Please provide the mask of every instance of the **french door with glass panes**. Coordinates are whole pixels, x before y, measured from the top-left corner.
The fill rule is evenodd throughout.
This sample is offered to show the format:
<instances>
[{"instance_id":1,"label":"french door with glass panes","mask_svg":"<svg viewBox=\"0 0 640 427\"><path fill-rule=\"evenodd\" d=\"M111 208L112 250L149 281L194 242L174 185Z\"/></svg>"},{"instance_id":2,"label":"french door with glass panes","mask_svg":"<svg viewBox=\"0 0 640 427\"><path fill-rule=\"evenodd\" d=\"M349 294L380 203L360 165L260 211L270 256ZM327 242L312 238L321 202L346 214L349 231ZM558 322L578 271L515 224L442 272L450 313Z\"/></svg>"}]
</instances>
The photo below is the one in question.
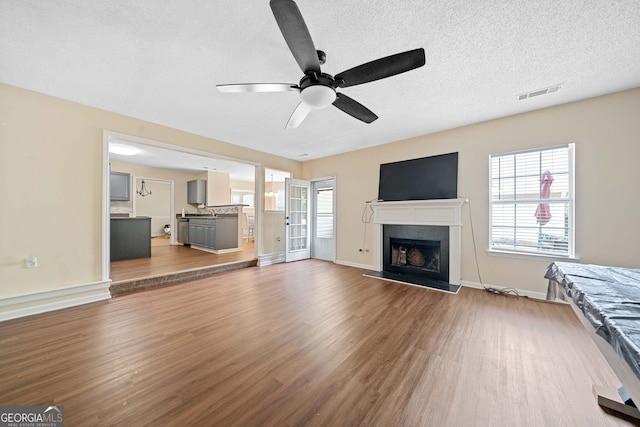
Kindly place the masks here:
<instances>
[{"instance_id":1,"label":"french door with glass panes","mask_svg":"<svg viewBox=\"0 0 640 427\"><path fill-rule=\"evenodd\" d=\"M285 192L286 202L285 207L286 243L285 260L287 262L310 258L310 193L310 181L286 178L285 181Z\"/></svg>"}]
</instances>

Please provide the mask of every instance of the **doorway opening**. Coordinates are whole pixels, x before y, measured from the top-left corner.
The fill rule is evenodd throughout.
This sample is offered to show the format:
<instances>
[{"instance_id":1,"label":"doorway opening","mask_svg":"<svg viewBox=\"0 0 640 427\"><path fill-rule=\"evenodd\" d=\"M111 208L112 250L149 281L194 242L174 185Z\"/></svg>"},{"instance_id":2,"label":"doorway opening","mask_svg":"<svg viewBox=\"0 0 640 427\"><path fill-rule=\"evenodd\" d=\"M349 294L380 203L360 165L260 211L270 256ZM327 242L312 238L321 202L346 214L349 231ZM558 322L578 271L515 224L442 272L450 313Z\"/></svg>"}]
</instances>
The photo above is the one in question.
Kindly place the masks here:
<instances>
[{"instance_id":1,"label":"doorway opening","mask_svg":"<svg viewBox=\"0 0 640 427\"><path fill-rule=\"evenodd\" d=\"M228 198L225 206L238 205L237 209L239 213L261 184L258 179L259 164L219 157L209 153L103 130L103 169L102 272L103 280L111 279L113 283L123 280L136 280L149 277L158 277L195 269L202 269L231 263L257 260L260 235L257 229L252 231L252 238L244 240L238 220L238 250L232 253L218 253L193 249L178 242L178 219L182 219L183 214L201 215L212 212L216 216L225 220L234 214L227 209L222 209L219 204L210 207L207 203L190 204L188 198L187 183L192 180L207 180L213 170L216 175L229 175L224 192ZM110 262L111 219L121 217L151 217L151 240L161 240L170 244L152 245L152 263L149 258ZM121 169L131 177L126 196L114 202L111 196L110 173L113 166L115 171ZM129 156L110 151L114 146L129 148ZM147 195L143 196L139 193L143 180L145 185ZM241 203L236 201L237 189L242 191ZM260 221L256 220L254 227L258 228ZM259 216L261 209L254 209ZM261 203L260 198L255 198L257 203ZM216 192L220 191L216 181Z\"/></svg>"},{"instance_id":2,"label":"doorway opening","mask_svg":"<svg viewBox=\"0 0 640 427\"><path fill-rule=\"evenodd\" d=\"M286 247L285 258L287 262L310 258L316 258L335 262L335 232L336 226L335 203L336 199L335 178L323 178L310 181L295 179L286 179L285 187L286 201L285 217L286 231Z\"/></svg>"},{"instance_id":3,"label":"doorway opening","mask_svg":"<svg viewBox=\"0 0 640 427\"><path fill-rule=\"evenodd\" d=\"M335 189L335 178L331 179L312 181L312 192L314 199L312 205L312 232L311 257L325 260L335 262L335 231L336 227L335 202L336 198Z\"/></svg>"}]
</instances>

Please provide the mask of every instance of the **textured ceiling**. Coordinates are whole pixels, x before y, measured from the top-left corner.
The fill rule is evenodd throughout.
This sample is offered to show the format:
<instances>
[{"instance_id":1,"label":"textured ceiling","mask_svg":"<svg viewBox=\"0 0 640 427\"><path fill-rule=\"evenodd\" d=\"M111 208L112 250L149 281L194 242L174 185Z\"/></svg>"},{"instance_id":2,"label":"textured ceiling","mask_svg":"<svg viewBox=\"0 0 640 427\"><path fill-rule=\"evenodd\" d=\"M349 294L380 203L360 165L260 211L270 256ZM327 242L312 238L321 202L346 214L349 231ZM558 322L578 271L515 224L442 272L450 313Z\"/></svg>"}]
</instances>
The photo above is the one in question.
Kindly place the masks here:
<instances>
[{"instance_id":1,"label":"textured ceiling","mask_svg":"<svg viewBox=\"0 0 640 427\"><path fill-rule=\"evenodd\" d=\"M219 93L215 84L258 82L297 83L302 75L281 34L266 0L204 1L133 0L0 0L0 81L47 94L228 142L303 161L623 90L640 87L640 2L636 0L579 1L447 0L417 1L297 1L316 46L328 53L323 71L333 75L358 64L421 46L426 51L426 66L388 79L341 90L381 117L369 126L334 108L313 111L297 130L285 130L285 124L298 102L297 93ZM559 91L520 101L516 95L560 84Z\"/></svg>"}]
</instances>

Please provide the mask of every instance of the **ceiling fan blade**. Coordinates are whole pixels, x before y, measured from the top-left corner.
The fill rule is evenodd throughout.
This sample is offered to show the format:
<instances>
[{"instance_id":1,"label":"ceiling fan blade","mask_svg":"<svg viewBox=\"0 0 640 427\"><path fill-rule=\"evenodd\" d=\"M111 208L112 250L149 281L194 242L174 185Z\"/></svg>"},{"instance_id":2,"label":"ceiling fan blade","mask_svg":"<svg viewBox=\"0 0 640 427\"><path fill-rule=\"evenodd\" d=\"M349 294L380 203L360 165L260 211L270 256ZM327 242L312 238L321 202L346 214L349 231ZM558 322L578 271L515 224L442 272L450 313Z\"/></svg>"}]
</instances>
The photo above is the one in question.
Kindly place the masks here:
<instances>
[{"instance_id":1,"label":"ceiling fan blade","mask_svg":"<svg viewBox=\"0 0 640 427\"><path fill-rule=\"evenodd\" d=\"M423 47L385 57L363 64L337 74L335 78L338 87L347 87L366 83L388 77L418 68L425 65L425 55Z\"/></svg>"},{"instance_id":2,"label":"ceiling fan blade","mask_svg":"<svg viewBox=\"0 0 640 427\"><path fill-rule=\"evenodd\" d=\"M301 69L305 74L311 71L320 74L320 65L317 53L308 29L302 16L295 2L291 0L271 0L270 3L271 8L282 34L289 48Z\"/></svg>"},{"instance_id":3,"label":"ceiling fan blade","mask_svg":"<svg viewBox=\"0 0 640 427\"><path fill-rule=\"evenodd\" d=\"M275 92L298 91L300 90L296 84L270 83L252 83L248 84L228 84L216 85L216 87L220 92L235 93L264 92Z\"/></svg>"},{"instance_id":4,"label":"ceiling fan blade","mask_svg":"<svg viewBox=\"0 0 640 427\"><path fill-rule=\"evenodd\" d=\"M302 102L300 102L290 117L286 125L286 129L294 129L298 127L307 116L312 108Z\"/></svg>"},{"instance_id":5,"label":"ceiling fan blade","mask_svg":"<svg viewBox=\"0 0 640 427\"><path fill-rule=\"evenodd\" d=\"M332 104L339 109L355 118L360 120L366 123L371 123L379 117L361 104L349 97L341 93L337 93L337 98Z\"/></svg>"}]
</instances>

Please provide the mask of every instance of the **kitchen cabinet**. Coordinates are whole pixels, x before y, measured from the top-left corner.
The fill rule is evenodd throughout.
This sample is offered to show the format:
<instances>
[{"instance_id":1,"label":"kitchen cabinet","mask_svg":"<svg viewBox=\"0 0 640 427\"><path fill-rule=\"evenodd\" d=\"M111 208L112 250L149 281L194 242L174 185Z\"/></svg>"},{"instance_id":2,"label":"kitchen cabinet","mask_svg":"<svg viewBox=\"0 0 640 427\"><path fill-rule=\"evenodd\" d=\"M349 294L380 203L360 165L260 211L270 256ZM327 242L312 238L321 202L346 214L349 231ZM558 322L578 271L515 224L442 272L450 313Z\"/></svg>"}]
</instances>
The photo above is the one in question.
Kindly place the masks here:
<instances>
[{"instance_id":1,"label":"kitchen cabinet","mask_svg":"<svg viewBox=\"0 0 640 427\"><path fill-rule=\"evenodd\" d=\"M215 249L215 238L216 224L215 219L189 219L189 244L205 248Z\"/></svg>"},{"instance_id":2,"label":"kitchen cabinet","mask_svg":"<svg viewBox=\"0 0 640 427\"><path fill-rule=\"evenodd\" d=\"M204 235L211 233L215 233L215 220L195 219L189 219L189 243L194 246L199 246L205 248L210 247L206 245L206 241L212 239L206 239Z\"/></svg>"},{"instance_id":3,"label":"kitchen cabinet","mask_svg":"<svg viewBox=\"0 0 640 427\"><path fill-rule=\"evenodd\" d=\"M238 222L238 216L234 217L221 217L217 219L216 240L216 249L230 249L239 247Z\"/></svg>"},{"instance_id":4,"label":"kitchen cabinet","mask_svg":"<svg viewBox=\"0 0 640 427\"><path fill-rule=\"evenodd\" d=\"M222 217L214 219L194 218L189 218L189 243L194 246L215 250L231 249L238 248L238 221L237 217Z\"/></svg>"},{"instance_id":5,"label":"kitchen cabinet","mask_svg":"<svg viewBox=\"0 0 640 427\"><path fill-rule=\"evenodd\" d=\"M206 204L207 200L206 201L207 181L200 179L198 180L192 180L187 182L187 202L190 204Z\"/></svg>"},{"instance_id":6,"label":"kitchen cabinet","mask_svg":"<svg viewBox=\"0 0 640 427\"><path fill-rule=\"evenodd\" d=\"M151 218L147 217L138 217L132 218L125 217L121 218L111 218L110 223L110 261L148 257L151 257Z\"/></svg>"},{"instance_id":7,"label":"kitchen cabinet","mask_svg":"<svg viewBox=\"0 0 640 427\"><path fill-rule=\"evenodd\" d=\"M110 200L117 201L130 201L130 174L121 172L110 172Z\"/></svg>"}]
</instances>

